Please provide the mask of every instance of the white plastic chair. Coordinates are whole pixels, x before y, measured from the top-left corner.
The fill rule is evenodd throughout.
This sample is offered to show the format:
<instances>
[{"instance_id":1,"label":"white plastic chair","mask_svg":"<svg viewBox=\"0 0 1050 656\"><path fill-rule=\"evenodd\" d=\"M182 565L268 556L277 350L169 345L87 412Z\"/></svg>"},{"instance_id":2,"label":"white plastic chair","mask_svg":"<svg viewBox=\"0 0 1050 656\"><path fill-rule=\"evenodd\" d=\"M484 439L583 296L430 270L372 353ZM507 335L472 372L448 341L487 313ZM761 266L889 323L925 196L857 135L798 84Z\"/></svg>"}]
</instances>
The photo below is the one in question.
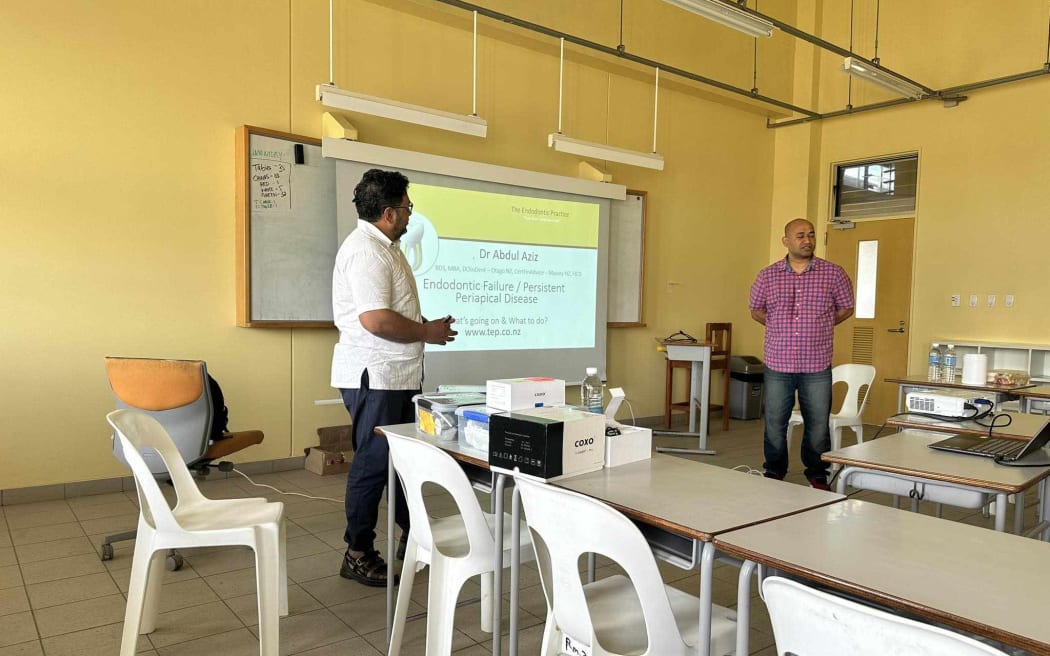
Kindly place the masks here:
<instances>
[{"instance_id":1,"label":"white plastic chair","mask_svg":"<svg viewBox=\"0 0 1050 656\"><path fill-rule=\"evenodd\" d=\"M430 565L427 615L426 656L443 656L451 653L456 602L464 583L472 577L481 575L481 629L492 632L492 584L495 542L494 535L495 516L483 511L465 473L452 457L438 447L425 442L388 433L387 438L394 467L403 484L410 516L411 528L408 536L388 654L399 655L415 573L425 566ZM423 488L426 483L433 483L448 491L460 514L439 518L430 517L424 504ZM511 519L506 513L503 527L504 563L510 564ZM520 545L527 548L530 543L528 533L522 530ZM521 556L531 555L531 549L522 549Z\"/></svg>"},{"instance_id":2,"label":"white plastic chair","mask_svg":"<svg viewBox=\"0 0 1050 656\"><path fill-rule=\"evenodd\" d=\"M201 494L179 452L160 423L144 413L130 410L117 410L106 415L136 480L140 511L120 652L121 656L133 656L136 652L138 635L152 633L155 628L166 553L170 549L232 545L250 546L255 552L259 621L260 655L277 656L279 649L279 616L288 615L285 533L282 503L259 498L211 500ZM166 465L177 496L176 506L171 509L141 453L142 449L157 453Z\"/></svg>"},{"instance_id":3,"label":"white plastic chair","mask_svg":"<svg viewBox=\"0 0 1050 656\"><path fill-rule=\"evenodd\" d=\"M870 365L849 363L836 366L832 370L832 383L846 382L847 390L842 406L837 413L830 414L829 425L832 451L841 448L842 428L849 428L853 431L859 444L864 441L862 415L870 389L876 374L875 368ZM790 453L792 435L795 427L803 425L804 421L800 412L795 409L789 420L787 430L787 445ZM866 385L864 392L861 396L861 391Z\"/></svg>"},{"instance_id":4,"label":"white plastic chair","mask_svg":"<svg viewBox=\"0 0 1050 656\"><path fill-rule=\"evenodd\" d=\"M597 500L563 489L518 477L517 482L534 546L549 610L542 645L542 654L549 656L574 651L560 648L568 641L586 646L594 656L616 656L630 654L649 656L685 656L699 653L699 600L690 594L664 584L649 546L639 530L623 515ZM711 651L714 656L732 654L735 649L736 618L734 611L715 605L713 609ZM595 553L610 559L622 568L626 576L617 574L586 584L581 581L579 567L581 555Z\"/></svg>"},{"instance_id":5,"label":"white plastic chair","mask_svg":"<svg viewBox=\"0 0 1050 656\"><path fill-rule=\"evenodd\" d=\"M773 629L778 656L797 654L804 656L884 656L888 654L906 654L910 656L1007 656L1002 652L973 639L941 628L904 618L813 589L782 577L768 577L761 584Z\"/></svg>"}]
</instances>

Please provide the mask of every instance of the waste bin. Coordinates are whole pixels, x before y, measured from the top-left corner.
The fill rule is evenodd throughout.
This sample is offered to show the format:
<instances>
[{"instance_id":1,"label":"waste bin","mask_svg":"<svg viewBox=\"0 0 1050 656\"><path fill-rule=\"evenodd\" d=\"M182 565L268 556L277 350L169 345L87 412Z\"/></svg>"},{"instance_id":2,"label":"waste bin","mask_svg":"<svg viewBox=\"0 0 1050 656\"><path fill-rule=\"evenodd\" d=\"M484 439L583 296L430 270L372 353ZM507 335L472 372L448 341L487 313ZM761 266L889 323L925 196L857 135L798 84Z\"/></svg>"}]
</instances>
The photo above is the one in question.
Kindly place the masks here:
<instances>
[{"instance_id":1,"label":"waste bin","mask_svg":"<svg viewBox=\"0 0 1050 656\"><path fill-rule=\"evenodd\" d=\"M731 371L729 414L730 418L747 420L760 418L762 412L763 398L763 386L764 364L755 356L733 356L730 363Z\"/></svg>"}]
</instances>

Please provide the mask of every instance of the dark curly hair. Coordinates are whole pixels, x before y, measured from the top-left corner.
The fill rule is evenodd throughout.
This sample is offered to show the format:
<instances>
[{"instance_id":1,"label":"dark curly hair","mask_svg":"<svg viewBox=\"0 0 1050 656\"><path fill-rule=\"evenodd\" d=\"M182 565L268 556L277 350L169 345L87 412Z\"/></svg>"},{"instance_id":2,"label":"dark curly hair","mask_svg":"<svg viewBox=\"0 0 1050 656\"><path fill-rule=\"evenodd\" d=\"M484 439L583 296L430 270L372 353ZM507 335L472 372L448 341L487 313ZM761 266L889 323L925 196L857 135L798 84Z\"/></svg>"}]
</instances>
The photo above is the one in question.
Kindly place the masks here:
<instances>
[{"instance_id":1,"label":"dark curly hair","mask_svg":"<svg viewBox=\"0 0 1050 656\"><path fill-rule=\"evenodd\" d=\"M379 219L385 207L396 206L400 205L409 185L408 178L399 172L376 169L370 169L364 175L354 190L353 202L356 207L359 218L373 223Z\"/></svg>"}]
</instances>

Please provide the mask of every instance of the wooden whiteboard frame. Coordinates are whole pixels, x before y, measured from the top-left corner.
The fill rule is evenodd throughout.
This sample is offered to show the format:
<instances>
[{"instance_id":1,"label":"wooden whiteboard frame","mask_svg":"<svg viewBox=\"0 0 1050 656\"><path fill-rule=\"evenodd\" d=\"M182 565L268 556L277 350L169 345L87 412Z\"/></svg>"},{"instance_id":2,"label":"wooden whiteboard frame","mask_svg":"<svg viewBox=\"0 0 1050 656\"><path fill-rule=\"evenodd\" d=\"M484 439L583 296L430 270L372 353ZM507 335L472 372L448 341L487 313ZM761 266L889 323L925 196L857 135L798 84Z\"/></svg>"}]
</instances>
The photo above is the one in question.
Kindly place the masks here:
<instances>
[{"instance_id":1,"label":"wooden whiteboard frame","mask_svg":"<svg viewBox=\"0 0 1050 656\"><path fill-rule=\"evenodd\" d=\"M320 328L333 328L335 323L328 321L286 320L253 320L251 302L251 189L249 171L251 136L258 135L320 147L320 139L263 128L245 125L237 128L235 153L236 213L235 245L236 249L236 311L237 325L241 327Z\"/></svg>"},{"instance_id":2,"label":"wooden whiteboard frame","mask_svg":"<svg viewBox=\"0 0 1050 656\"><path fill-rule=\"evenodd\" d=\"M645 240L646 234L647 192L639 190L631 190L626 191L627 196L635 195L641 198L642 207L639 230L637 237L639 241L640 253L638 288L638 305L635 319L631 321L619 321L607 322L607 328L622 328L645 327L644 314L645 263ZM610 245L609 253L615 252L611 244Z\"/></svg>"}]
</instances>

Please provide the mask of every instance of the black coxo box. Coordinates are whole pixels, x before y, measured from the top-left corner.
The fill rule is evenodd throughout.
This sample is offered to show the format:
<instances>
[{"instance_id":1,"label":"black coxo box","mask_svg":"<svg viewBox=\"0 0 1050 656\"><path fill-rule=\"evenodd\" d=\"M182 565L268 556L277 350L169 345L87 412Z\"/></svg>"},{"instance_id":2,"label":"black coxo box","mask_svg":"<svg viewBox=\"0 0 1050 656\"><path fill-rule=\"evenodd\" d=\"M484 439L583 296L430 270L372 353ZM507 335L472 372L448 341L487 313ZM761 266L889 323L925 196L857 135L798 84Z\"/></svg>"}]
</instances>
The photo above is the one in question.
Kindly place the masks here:
<instances>
[{"instance_id":1,"label":"black coxo box","mask_svg":"<svg viewBox=\"0 0 1050 656\"><path fill-rule=\"evenodd\" d=\"M489 464L492 469L510 471L516 468L522 473L547 480L599 470L603 467L605 447L605 416L563 407L544 407L491 415L489 435Z\"/></svg>"}]
</instances>

